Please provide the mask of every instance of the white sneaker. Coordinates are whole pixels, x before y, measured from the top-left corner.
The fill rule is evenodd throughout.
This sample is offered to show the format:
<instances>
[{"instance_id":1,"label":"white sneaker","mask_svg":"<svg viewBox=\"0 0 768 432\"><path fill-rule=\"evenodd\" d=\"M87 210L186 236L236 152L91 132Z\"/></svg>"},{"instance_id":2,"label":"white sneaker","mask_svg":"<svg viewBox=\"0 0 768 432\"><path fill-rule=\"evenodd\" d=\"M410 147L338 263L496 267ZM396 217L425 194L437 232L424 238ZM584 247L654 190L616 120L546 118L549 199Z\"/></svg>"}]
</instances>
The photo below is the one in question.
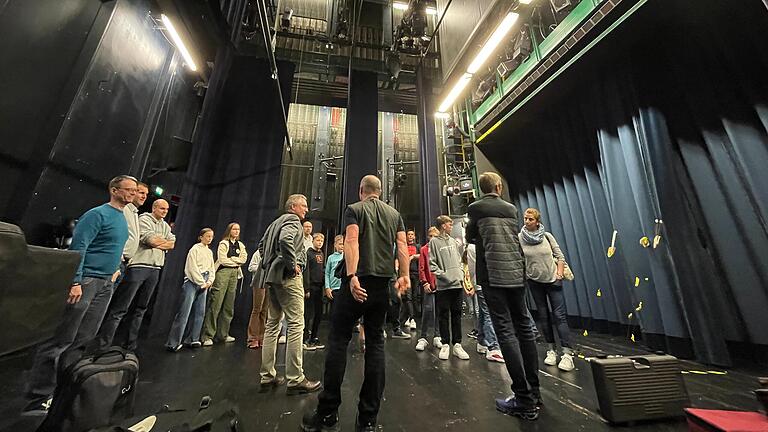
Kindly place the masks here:
<instances>
[{"instance_id":1,"label":"white sneaker","mask_svg":"<svg viewBox=\"0 0 768 432\"><path fill-rule=\"evenodd\" d=\"M458 343L453 345L453 350L452 348L453 355L462 360L469 360L470 356L466 352L462 346L462 345Z\"/></svg>"},{"instance_id":2,"label":"white sneaker","mask_svg":"<svg viewBox=\"0 0 768 432\"><path fill-rule=\"evenodd\" d=\"M560 361L558 365L558 368L563 371L572 371L575 367L573 360L572 355L565 352L562 356Z\"/></svg>"},{"instance_id":3,"label":"white sneaker","mask_svg":"<svg viewBox=\"0 0 768 432\"><path fill-rule=\"evenodd\" d=\"M387 334L386 330L383 330L383 338L385 339L387 338Z\"/></svg>"},{"instance_id":4,"label":"white sneaker","mask_svg":"<svg viewBox=\"0 0 768 432\"><path fill-rule=\"evenodd\" d=\"M203 341L202 346L208 347L213 345L213 341L210 339L205 339L207 340Z\"/></svg>"},{"instance_id":5,"label":"white sneaker","mask_svg":"<svg viewBox=\"0 0 768 432\"><path fill-rule=\"evenodd\" d=\"M139 422L128 428L128 432L149 432L154 426L157 420L156 416L152 415Z\"/></svg>"},{"instance_id":6,"label":"white sneaker","mask_svg":"<svg viewBox=\"0 0 768 432\"><path fill-rule=\"evenodd\" d=\"M448 360L450 353L450 349L449 345L446 344L441 346L438 358L442 360Z\"/></svg>"},{"instance_id":7,"label":"white sneaker","mask_svg":"<svg viewBox=\"0 0 768 432\"><path fill-rule=\"evenodd\" d=\"M433 346L439 349L440 349L444 346L443 345L439 336L435 336L433 340Z\"/></svg>"},{"instance_id":8,"label":"white sneaker","mask_svg":"<svg viewBox=\"0 0 768 432\"><path fill-rule=\"evenodd\" d=\"M505 361L502 354L499 350L489 350L486 354L486 358L488 361L501 363L505 363Z\"/></svg>"},{"instance_id":9,"label":"white sneaker","mask_svg":"<svg viewBox=\"0 0 768 432\"><path fill-rule=\"evenodd\" d=\"M415 320L412 318L411 317L409 324L410 329L416 329L417 327Z\"/></svg>"},{"instance_id":10,"label":"white sneaker","mask_svg":"<svg viewBox=\"0 0 768 432\"><path fill-rule=\"evenodd\" d=\"M488 352L488 348L485 346L479 343L477 343L476 348L476 352L479 354L485 354Z\"/></svg>"},{"instance_id":11,"label":"white sneaker","mask_svg":"<svg viewBox=\"0 0 768 432\"><path fill-rule=\"evenodd\" d=\"M235 341L236 339L233 337L228 335L225 339L224 342L226 343L230 343Z\"/></svg>"},{"instance_id":12,"label":"white sneaker","mask_svg":"<svg viewBox=\"0 0 768 432\"><path fill-rule=\"evenodd\" d=\"M286 344L286 336L284 335L280 335L278 339L278 344Z\"/></svg>"},{"instance_id":13,"label":"white sneaker","mask_svg":"<svg viewBox=\"0 0 768 432\"><path fill-rule=\"evenodd\" d=\"M417 342L415 349L417 351L424 351L427 346L428 346L428 342L426 339L422 338L420 338Z\"/></svg>"},{"instance_id":14,"label":"white sneaker","mask_svg":"<svg viewBox=\"0 0 768 432\"><path fill-rule=\"evenodd\" d=\"M557 355L555 351L549 350L548 349L546 357L544 361L545 365L552 366L556 365L557 363Z\"/></svg>"}]
</instances>

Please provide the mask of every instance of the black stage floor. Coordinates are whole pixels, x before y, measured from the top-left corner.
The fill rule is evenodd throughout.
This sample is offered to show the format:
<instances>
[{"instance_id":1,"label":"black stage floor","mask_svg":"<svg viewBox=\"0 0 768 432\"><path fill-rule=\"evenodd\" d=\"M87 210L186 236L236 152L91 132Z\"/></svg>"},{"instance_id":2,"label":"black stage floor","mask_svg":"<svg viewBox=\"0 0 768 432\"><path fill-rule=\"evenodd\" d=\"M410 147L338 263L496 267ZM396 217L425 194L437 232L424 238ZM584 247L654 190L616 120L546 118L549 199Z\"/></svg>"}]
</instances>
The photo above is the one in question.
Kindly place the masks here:
<instances>
[{"instance_id":1,"label":"black stage floor","mask_svg":"<svg viewBox=\"0 0 768 432\"><path fill-rule=\"evenodd\" d=\"M474 340L465 337L464 346L471 356L469 362L451 358L447 361L440 361L434 348L421 353L414 352L415 337L411 340L386 340L387 379L384 399L379 417L379 430L394 431L599 431L619 429L649 431L687 431L684 420L635 424L632 428L609 426L597 412L597 403L589 365L583 358L576 358L576 370L567 373L541 364L542 391L545 404L538 421L527 422L503 415L494 409L494 398L507 395L510 383L502 364L488 362L474 351ZM315 407L316 395L286 396L283 389L264 394L259 392L260 351L246 349L242 334L234 344L170 353L165 351L159 339L145 340L138 353L141 367L136 406L136 414L152 414L165 404L175 408L195 409L203 395L210 395L214 401L228 399L237 403L245 431L297 431L304 412ZM757 405L750 391L757 387L755 374L744 371L731 370L724 375L688 373L684 376L693 407L756 411ZM0 361L0 431L33 431L38 420L19 417L25 371L31 363L31 353L23 353ZM356 406L356 395L362 380L363 360L355 345L350 352L340 414L342 430L353 430ZM575 338L583 356L646 353L641 348L622 338L592 335L585 337L579 334ZM321 378L324 356L323 351L305 353L305 373L312 378ZM713 369L691 362L683 362L683 369L701 371ZM469 328L470 321L465 319L465 328ZM543 358L545 347L539 346Z\"/></svg>"}]
</instances>

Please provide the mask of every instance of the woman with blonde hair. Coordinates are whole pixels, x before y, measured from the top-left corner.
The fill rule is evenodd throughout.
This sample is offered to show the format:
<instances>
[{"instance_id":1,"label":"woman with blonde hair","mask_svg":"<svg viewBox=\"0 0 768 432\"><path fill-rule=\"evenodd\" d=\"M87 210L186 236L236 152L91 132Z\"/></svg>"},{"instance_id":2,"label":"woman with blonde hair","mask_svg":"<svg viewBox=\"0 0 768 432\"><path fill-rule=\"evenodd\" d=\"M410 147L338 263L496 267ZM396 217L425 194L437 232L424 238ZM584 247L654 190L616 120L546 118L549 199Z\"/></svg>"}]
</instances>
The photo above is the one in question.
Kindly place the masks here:
<instances>
[{"instance_id":1,"label":"woman with blonde hair","mask_svg":"<svg viewBox=\"0 0 768 432\"><path fill-rule=\"evenodd\" d=\"M201 346L200 335L205 312L207 292L213 283L215 270L213 256L209 246L215 234L211 228L203 228L198 237L198 241L188 252L184 269L184 281L182 285L181 301L166 342L166 348L174 352L178 351L185 345L195 348Z\"/></svg>"},{"instance_id":2,"label":"woman with blonde hair","mask_svg":"<svg viewBox=\"0 0 768 432\"><path fill-rule=\"evenodd\" d=\"M520 243L525 261L525 272L528 285L537 307L538 326L549 346L544 363L549 366L557 365L557 355L555 348L553 326L557 329L563 352L558 368L564 371L570 371L574 369L573 354L570 338L570 332L566 319L566 307L563 292L562 281L564 276L565 264L564 255L553 235L547 231L540 221L541 217L539 210L532 208L527 208L524 214L524 225L519 234ZM554 323L550 318L548 302L551 306Z\"/></svg>"},{"instance_id":3,"label":"woman with blonde hair","mask_svg":"<svg viewBox=\"0 0 768 432\"><path fill-rule=\"evenodd\" d=\"M229 328L234 312L234 302L238 281L244 277L240 267L247 261L248 255L245 246L240 240L240 227L238 223L232 222L226 228L223 239L219 242L217 250L216 272L214 283L210 289L208 305L206 312L202 334L203 346L212 346L215 340L227 343L234 342L235 338L229 335Z\"/></svg>"}]
</instances>

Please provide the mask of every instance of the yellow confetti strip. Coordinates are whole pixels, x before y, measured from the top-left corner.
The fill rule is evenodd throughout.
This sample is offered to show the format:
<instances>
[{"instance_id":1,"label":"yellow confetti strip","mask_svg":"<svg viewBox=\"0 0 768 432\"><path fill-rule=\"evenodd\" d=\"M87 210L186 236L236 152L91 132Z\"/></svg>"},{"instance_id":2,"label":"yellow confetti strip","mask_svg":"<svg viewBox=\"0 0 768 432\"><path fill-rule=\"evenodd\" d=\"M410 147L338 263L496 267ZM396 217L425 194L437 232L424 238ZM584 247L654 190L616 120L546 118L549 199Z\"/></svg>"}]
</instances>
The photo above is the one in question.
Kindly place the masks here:
<instances>
[{"instance_id":1,"label":"yellow confetti strip","mask_svg":"<svg viewBox=\"0 0 768 432\"><path fill-rule=\"evenodd\" d=\"M635 311L639 311L642 310L643 304L643 303L641 300L639 304L636 308Z\"/></svg>"},{"instance_id":2,"label":"yellow confetti strip","mask_svg":"<svg viewBox=\"0 0 768 432\"><path fill-rule=\"evenodd\" d=\"M635 277L634 287L638 287L640 283L640 279L639 277Z\"/></svg>"},{"instance_id":3,"label":"yellow confetti strip","mask_svg":"<svg viewBox=\"0 0 768 432\"><path fill-rule=\"evenodd\" d=\"M588 336L588 331L585 329L583 333L583 336Z\"/></svg>"},{"instance_id":4,"label":"yellow confetti strip","mask_svg":"<svg viewBox=\"0 0 768 432\"><path fill-rule=\"evenodd\" d=\"M715 371L711 370L706 372L710 373L709 374L721 375L725 375L728 373L725 371Z\"/></svg>"},{"instance_id":5,"label":"yellow confetti strip","mask_svg":"<svg viewBox=\"0 0 768 432\"><path fill-rule=\"evenodd\" d=\"M598 296L596 297L601 297L602 295L602 293L600 289L598 289L596 295Z\"/></svg>"},{"instance_id":6,"label":"yellow confetti strip","mask_svg":"<svg viewBox=\"0 0 768 432\"><path fill-rule=\"evenodd\" d=\"M645 248L649 247L650 245L650 241L648 237L646 236L645 236L641 238L639 242Z\"/></svg>"},{"instance_id":7,"label":"yellow confetti strip","mask_svg":"<svg viewBox=\"0 0 768 432\"><path fill-rule=\"evenodd\" d=\"M705 375L708 373L704 371L692 370L690 371L690 373L701 375Z\"/></svg>"},{"instance_id":8,"label":"yellow confetti strip","mask_svg":"<svg viewBox=\"0 0 768 432\"><path fill-rule=\"evenodd\" d=\"M578 354L578 358L583 359L585 359L585 356L582 354Z\"/></svg>"},{"instance_id":9,"label":"yellow confetti strip","mask_svg":"<svg viewBox=\"0 0 768 432\"><path fill-rule=\"evenodd\" d=\"M681 371L682 374L689 374L689 372L687 371Z\"/></svg>"},{"instance_id":10,"label":"yellow confetti strip","mask_svg":"<svg viewBox=\"0 0 768 432\"><path fill-rule=\"evenodd\" d=\"M627 316L628 319L631 319L633 317L633 313L629 313Z\"/></svg>"},{"instance_id":11,"label":"yellow confetti strip","mask_svg":"<svg viewBox=\"0 0 768 432\"><path fill-rule=\"evenodd\" d=\"M649 281L649 278L647 277L644 278L645 281Z\"/></svg>"},{"instance_id":12,"label":"yellow confetti strip","mask_svg":"<svg viewBox=\"0 0 768 432\"><path fill-rule=\"evenodd\" d=\"M631 340L632 342L636 342L635 335L633 334L631 334Z\"/></svg>"}]
</instances>

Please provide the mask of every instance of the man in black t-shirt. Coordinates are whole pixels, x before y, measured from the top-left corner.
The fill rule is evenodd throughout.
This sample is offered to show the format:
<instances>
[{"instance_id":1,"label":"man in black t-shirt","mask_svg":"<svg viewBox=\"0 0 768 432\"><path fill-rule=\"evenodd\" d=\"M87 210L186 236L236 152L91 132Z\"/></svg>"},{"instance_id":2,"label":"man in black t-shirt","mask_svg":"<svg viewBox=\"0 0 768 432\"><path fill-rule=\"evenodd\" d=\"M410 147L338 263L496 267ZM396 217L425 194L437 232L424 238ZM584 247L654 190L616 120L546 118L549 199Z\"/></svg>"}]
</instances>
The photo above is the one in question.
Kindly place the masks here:
<instances>
[{"instance_id":1,"label":"man in black t-shirt","mask_svg":"<svg viewBox=\"0 0 768 432\"><path fill-rule=\"evenodd\" d=\"M341 403L341 387L345 370L348 345L356 322L362 317L366 336L365 376L360 395L356 425L357 431L374 431L385 382L384 341L382 329L389 301L388 283L392 274L392 264L395 260L395 244L399 263L399 276L395 284L399 295L409 289L410 283L408 273L409 261L405 230L401 216L396 210L379 200L381 182L376 176L368 175L361 180L359 193L360 201L348 206L344 215L345 234L344 255L346 274L335 300L325 362L324 385L316 411L305 416L302 423L302 430L307 431L333 430L338 427L338 408Z\"/></svg>"}]
</instances>

